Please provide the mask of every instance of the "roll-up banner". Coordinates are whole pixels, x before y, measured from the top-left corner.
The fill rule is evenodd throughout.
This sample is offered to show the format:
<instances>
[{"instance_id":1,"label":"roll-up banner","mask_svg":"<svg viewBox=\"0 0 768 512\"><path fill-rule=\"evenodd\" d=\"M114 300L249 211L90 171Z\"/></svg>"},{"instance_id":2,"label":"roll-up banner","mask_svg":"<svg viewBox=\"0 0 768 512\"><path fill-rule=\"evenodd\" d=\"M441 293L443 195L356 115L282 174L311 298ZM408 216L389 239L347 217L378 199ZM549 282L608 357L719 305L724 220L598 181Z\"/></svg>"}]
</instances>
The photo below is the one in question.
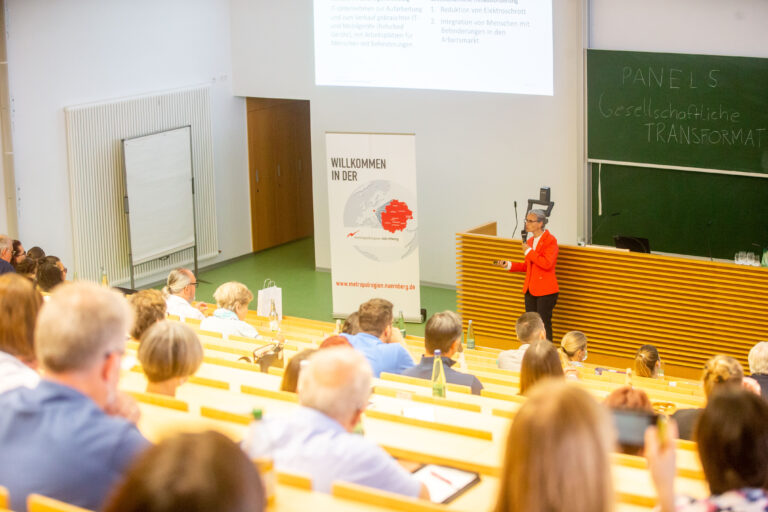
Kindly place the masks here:
<instances>
[{"instance_id":1,"label":"roll-up banner","mask_svg":"<svg viewBox=\"0 0 768 512\"><path fill-rule=\"evenodd\" d=\"M372 298L382 298L393 302L395 317L402 311L407 321L420 322L419 256L418 243L418 214L416 196L415 134L342 133L326 132L326 147L328 178L333 313L335 317L344 317L357 310L360 304Z\"/></svg>"}]
</instances>

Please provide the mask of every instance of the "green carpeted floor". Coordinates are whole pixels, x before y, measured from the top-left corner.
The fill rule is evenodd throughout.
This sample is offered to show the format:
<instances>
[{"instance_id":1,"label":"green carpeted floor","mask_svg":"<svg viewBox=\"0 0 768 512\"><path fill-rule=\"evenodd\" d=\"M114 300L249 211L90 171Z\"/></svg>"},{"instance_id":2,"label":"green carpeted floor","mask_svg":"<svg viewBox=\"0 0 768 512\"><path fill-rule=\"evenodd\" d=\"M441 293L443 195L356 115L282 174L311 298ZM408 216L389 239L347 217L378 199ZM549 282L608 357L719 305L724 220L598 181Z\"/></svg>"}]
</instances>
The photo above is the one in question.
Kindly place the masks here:
<instances>
[{"instance_id":1,"label":"green carpeted floor","mask_svg":"<svg viewBox=\"0 0 768 512\"><path fill-rule=\"evenodd\" d=\"M213 302L212 295L217 286L228 281L239 281L245 284L256 296L257 290L261 288L265 279L273 279L283 290L283 312L287 315L323 320L332 321L331 284L331 272L315 271L314 260L314 242L312 238L306 238L277 247L242 257L218 267L200 272L199 280L211 283L201 283L197 292L197 301ZM427 309L428 315L448 309L456 310L456 290L435 287L421 286L421 306ZM408 324L407 329L410 334L424 335L424 324ZM250 308L256 309L255 299Z\"/></svg>"}]
</instances>

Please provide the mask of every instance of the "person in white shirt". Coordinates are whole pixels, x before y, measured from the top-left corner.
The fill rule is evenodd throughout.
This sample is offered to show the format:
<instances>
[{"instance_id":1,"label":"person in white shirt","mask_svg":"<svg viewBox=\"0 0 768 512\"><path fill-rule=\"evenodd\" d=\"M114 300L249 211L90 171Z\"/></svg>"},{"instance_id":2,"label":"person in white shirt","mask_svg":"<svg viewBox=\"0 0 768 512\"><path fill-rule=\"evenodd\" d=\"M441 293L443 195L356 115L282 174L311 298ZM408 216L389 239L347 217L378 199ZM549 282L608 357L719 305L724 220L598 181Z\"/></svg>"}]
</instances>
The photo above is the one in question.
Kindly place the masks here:
<instances>
[{"instance_id":1,"label":"person in white shirt","mask_svg":"<svg viewBox=\"0 0 768 512\"><path fill-rule=\"evenodd\" d=\"M0 275L0 394L19 387L35 388L41 379L35 368L37 367L33 341L36 318L43 302L40 294L29 280L15 273Z\"/></svg>"},{"instance_id":2,"label":"person in white shirt","mask_svg":"<svg viewBox=\"0 0 768 512\"><path fill-rule=\"evenodd\" d=\"M214 293L217 307L212 316L205 318L200 325L201 330L220 332L226 336L235 335L256 339L261 339L255 327L245 321L249 305L253 298L253 294L244 284L237 282L228 282L219 286Z\"/></svg>"},{"instance_id":3,"label":"person in white shirt","mask_svg":"<svg viewBox=\"0 0 768 512\"><path fill-rule=\"evenodd\" d=\"M167 308L167 313L178 316L183 319L189 318L204 320L207 308L206 304L200 303L195 307L190 304L195 298L196 289L199 283L194 275L190 270L183 268L178 268L171 271L167 279L167 283L162 291L165 297Z\"/></svg>"},{"instance_id":4,"label":"person in white shirt","mask_svg":"<svg viewBox=\"0 0 768 512\"><path fill-rule=\"evenodd\" d=\"M252 424L241 445L252 460L269 454L273 457L276 470L305 474L311 477L313 490L329 494L334 481L349 482L407 496L429 499L429 493L425 485L399 465L392 457L368 438L354 432L369 402L372 383L372 369L365 356L357 350L346 347L332 347L316 351L307 360L298 377L298 393L299 407L293 409L289 415L269 416Z\"/></svg>"},{"instance_id":5,"label":"person in white shirt","mask_svg":"<svg viewBox=\"0 0 768 512\"><path fill-rule=\"evenodd\" d=\"M546 330L540 315L535 312L525 312L517 320L515 328L517 338L521 345L518 349L513 349L504 351L499 354L497 361L499 368L512 371L520 372L523 357L525 352L534 341L542 340L546 339Z\"/></svg>"}]
</instances>

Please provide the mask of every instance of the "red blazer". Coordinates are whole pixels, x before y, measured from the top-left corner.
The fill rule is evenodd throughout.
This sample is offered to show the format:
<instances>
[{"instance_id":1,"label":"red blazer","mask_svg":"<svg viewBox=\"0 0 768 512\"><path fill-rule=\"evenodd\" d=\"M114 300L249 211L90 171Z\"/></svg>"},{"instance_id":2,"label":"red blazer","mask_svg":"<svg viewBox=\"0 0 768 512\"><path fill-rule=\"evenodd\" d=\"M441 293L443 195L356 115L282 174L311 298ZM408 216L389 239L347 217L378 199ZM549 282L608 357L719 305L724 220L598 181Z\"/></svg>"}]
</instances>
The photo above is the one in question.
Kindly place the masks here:
<instances>
[{"instance_id":1,"label":"red blazer","mask_svg":"<svg viewBox=\"0 0 768 512\"><path fill-rule=\"evenodd\" d=\"M535 296L540 296L552 294L559 292L555 271L557 256L559 251L556 238L547 230L542 235L534 251L533 246L533 237L528 238L527 244L532 250L527 253L523 262L512 262L510 272L526 272L523 288L523 293L528 291Z\"/></svg>"}]
</instances>

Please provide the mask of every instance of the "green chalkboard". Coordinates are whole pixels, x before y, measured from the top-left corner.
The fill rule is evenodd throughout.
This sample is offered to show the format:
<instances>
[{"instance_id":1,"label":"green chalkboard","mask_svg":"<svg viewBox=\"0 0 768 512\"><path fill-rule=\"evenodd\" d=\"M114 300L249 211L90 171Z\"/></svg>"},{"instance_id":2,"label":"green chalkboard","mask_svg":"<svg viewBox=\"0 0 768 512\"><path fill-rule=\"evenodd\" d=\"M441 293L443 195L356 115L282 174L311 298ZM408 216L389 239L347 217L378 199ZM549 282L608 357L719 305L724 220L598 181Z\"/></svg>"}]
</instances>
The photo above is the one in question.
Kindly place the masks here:
<instances>
[{"instance_id":1,"label":"green chalkboard","mask_svg":"<svg viewBox=\"0 0 768 512\"><path fill-rule=\"evenodd\" d=\"M588 50L587 58L588 122L588 158L595 160L605 160L760 173L768 173L768 59L682 54Z\"/></svg>"},{"instance_id":2,"label":"green chalkboard","mask_svg":"<svg viewBox=\"0 0 768 512\"><path fill-rule=\"evenodd\" d=\"M733 260L736 251L761 253L761 249L752 245L768 246L768 178L624 166L591 164L592 241L596 244L613 246L613 235L648 237L652 251L695 255Z\"/></svg>"}]
</instances>

